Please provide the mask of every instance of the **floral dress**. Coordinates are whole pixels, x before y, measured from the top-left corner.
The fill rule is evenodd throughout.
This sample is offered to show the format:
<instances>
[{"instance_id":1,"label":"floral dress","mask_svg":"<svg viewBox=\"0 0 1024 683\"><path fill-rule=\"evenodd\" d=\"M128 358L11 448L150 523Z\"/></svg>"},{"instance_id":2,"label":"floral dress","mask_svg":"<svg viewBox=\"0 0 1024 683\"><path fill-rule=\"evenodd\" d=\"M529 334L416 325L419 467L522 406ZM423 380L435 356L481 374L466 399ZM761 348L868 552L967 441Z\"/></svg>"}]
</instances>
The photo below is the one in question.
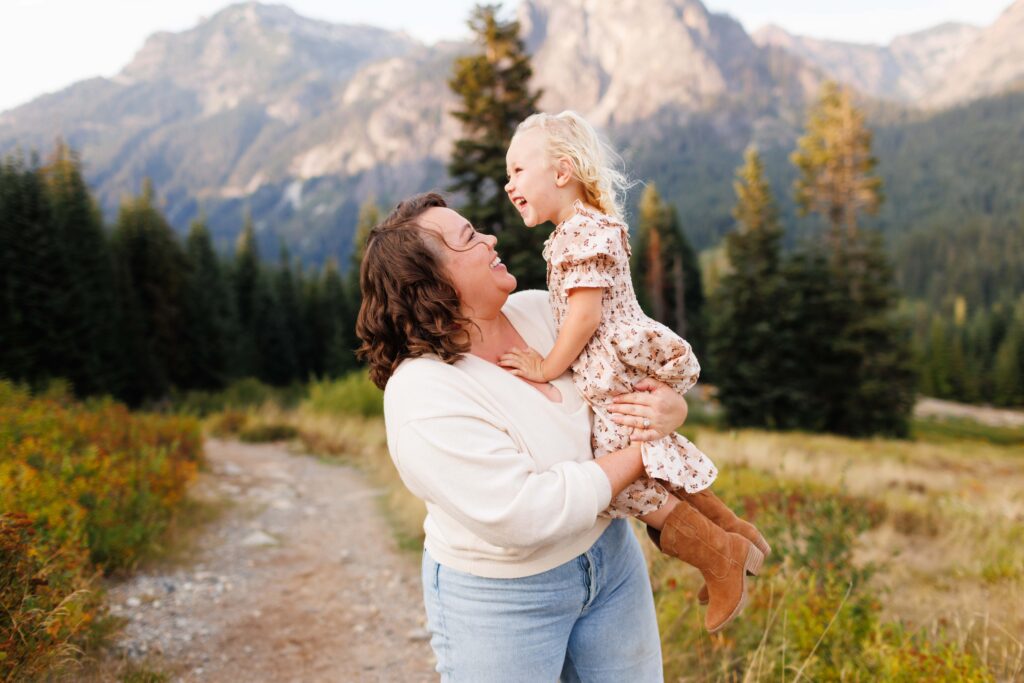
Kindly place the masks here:
<instances>
[{"instance_id":1,"label":"floral dress","mask_svg":"<svg viewBox=\"0 0 1024 683\"><path fill-rule=\"evenodd\" d=\"M623 222L585 207L577 200L574 215L557 226L545 244L543 253L547 266L547 286L556 324L560 329L568 312L568 292L577 287L603 287L602 316L598 329L572 365L575 387L594 410L592 445L595 458L629 446L631 428L615 424L606 408L615 395L629 392L646 376L667 383L682 395L697 382L700 366L688 343L664 325L645 316L636 298L630 277L628 230ZM712 461L683 436L672 434L656 441L642 443L643 462L648 476L631 484L612 501L607 513L613 517L644 515L661 507L667 499L667 488L692 493L708 488L718 474Z\"/></svg>"}]
</instances>

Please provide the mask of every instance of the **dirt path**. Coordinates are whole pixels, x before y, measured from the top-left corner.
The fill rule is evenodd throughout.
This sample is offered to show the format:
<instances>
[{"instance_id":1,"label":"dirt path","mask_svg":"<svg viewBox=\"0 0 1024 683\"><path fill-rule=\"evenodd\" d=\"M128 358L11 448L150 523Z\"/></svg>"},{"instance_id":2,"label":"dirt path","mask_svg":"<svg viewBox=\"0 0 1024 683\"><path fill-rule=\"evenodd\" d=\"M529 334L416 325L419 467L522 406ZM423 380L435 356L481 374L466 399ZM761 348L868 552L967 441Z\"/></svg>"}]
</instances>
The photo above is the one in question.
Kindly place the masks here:
<instances>
[{"instance_id":1,"label":"dirt path","mask_svg":"<svg viewBox=\"0 0 1024 683\"><path fill-rule=\"evenodd\" d=\"M990 426L1015 428L1024 426L1024 411L966 404L925 397L918 400L914 412L916 417L935 417L944 418L949 417L969 419Z\"/></svg>"},{"instance_id":2,"label":"dirt path","mask_svg":"<svg viewBox=\"0 0 1024 683\"><path fill-rule=\"evenodd\" d=\"M399 552L376 506L376 493L358 471L287 452L282 445L251 445L210 439L205 448L212 471L201 475L193 494L208 500L227 499L237 503L201 534L196 564L160 574L142 574L109 589L108 600L113 613L129 618L117 645L125 655L171 673L174 681L404 681L437 681L424 622L416 558Z\"/></svg>"}]
</instances>

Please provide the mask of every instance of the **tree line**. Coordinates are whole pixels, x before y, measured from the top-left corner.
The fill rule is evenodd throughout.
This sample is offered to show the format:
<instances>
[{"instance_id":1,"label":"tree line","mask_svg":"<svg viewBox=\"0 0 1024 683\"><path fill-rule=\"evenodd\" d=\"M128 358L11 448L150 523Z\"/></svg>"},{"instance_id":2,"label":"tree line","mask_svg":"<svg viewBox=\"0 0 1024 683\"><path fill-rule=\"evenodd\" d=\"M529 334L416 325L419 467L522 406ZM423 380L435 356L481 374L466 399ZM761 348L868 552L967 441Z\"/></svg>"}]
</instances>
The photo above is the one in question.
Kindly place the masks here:
<instances>
[{"instance_id":1,"label":"tree line","mask_svg":"<svg viewBox=\"0 0 1024 683\"><path fill-rule=\"evenodd\" d=\"M106 230L96 202L83 179L79 157L65 144L60 142L45 164L15 155L0 161L0 376L35 385L57 376L68 380L78 395L109 394L132 405L165 396L172 389L220 389L235 378L254 377L275 385L341 375L356 367L354 323L359 304L358 266L344 275L333 261L317 271L304 269L283 246L275 263L263 259L257 248L253 220L247 217L233 254L225 258L215 251L207 225L202 217L193 222L182 241L162 216L151 184L146 181L140 195L123 200L111 231ZM357 241L379 220L378 208L370 201L360 213Z\"/></svg>"}]
</instances>

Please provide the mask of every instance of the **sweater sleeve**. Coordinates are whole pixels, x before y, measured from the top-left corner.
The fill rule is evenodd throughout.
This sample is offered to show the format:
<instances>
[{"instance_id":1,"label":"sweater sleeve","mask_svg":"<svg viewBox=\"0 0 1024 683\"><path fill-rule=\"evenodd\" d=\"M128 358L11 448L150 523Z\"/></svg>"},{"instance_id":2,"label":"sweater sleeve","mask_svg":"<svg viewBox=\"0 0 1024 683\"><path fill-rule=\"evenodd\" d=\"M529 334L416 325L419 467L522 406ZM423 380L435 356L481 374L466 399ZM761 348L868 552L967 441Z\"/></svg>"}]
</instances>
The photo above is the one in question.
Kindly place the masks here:
<instances>
[{"instance_id":1,"label":"sweater sleeve","mask_svg":"<svg viewBox=\"0 0 1024 683\"><path fill-rule=\"evenodd\" d=\"M517 449L515 443L503 429L483 416L459 415L430 417L409 421L400 427L392 456L405 485L416 495L440 508L485 542L501 547L514 548L540 545L585 532L592 527L598 514L609 505L611 497L610 481L593 460L560 462L546 471L537 471L531 458Z\"/></svg>"}]
</instances>

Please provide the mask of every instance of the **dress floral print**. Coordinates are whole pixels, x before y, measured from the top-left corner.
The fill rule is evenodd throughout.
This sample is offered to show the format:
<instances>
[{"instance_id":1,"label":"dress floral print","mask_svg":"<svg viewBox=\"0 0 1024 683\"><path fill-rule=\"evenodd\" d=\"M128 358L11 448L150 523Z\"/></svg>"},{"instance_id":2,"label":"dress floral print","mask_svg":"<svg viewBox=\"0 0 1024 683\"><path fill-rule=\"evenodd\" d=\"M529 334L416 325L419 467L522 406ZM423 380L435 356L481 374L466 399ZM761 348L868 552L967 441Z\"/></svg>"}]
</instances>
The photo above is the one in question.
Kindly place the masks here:
<instances>
[{"instance_id":1,"label":"dress floral print","mask_svg":"<svg viewBox=\"0 0 1024 683\"><path fill-rule=\"evenodd\" d=\"M688 343L664 325L646 316L637 302L630 277L628 232L625 224L605 214L588 210L577 200L575 214L554 229L544 248L550 301L557 327L561 327L568 311L568 292L577 287L603 287L602 318L597 330L572 366L575 387L595 411L592 444L595 458L629 446L630 428L615 424L606 408L615 395L631 391L634 385L648 375L668 384L681 394L689 390L697 381L701 368ZM718 472L711 460L682 435L674 434L641 446L647 476L630 485L612 501L607 513L613 517L644 515L661 507L667 499L667 488L694 493L710 487Z\"/></svg>"}]
</instances>

